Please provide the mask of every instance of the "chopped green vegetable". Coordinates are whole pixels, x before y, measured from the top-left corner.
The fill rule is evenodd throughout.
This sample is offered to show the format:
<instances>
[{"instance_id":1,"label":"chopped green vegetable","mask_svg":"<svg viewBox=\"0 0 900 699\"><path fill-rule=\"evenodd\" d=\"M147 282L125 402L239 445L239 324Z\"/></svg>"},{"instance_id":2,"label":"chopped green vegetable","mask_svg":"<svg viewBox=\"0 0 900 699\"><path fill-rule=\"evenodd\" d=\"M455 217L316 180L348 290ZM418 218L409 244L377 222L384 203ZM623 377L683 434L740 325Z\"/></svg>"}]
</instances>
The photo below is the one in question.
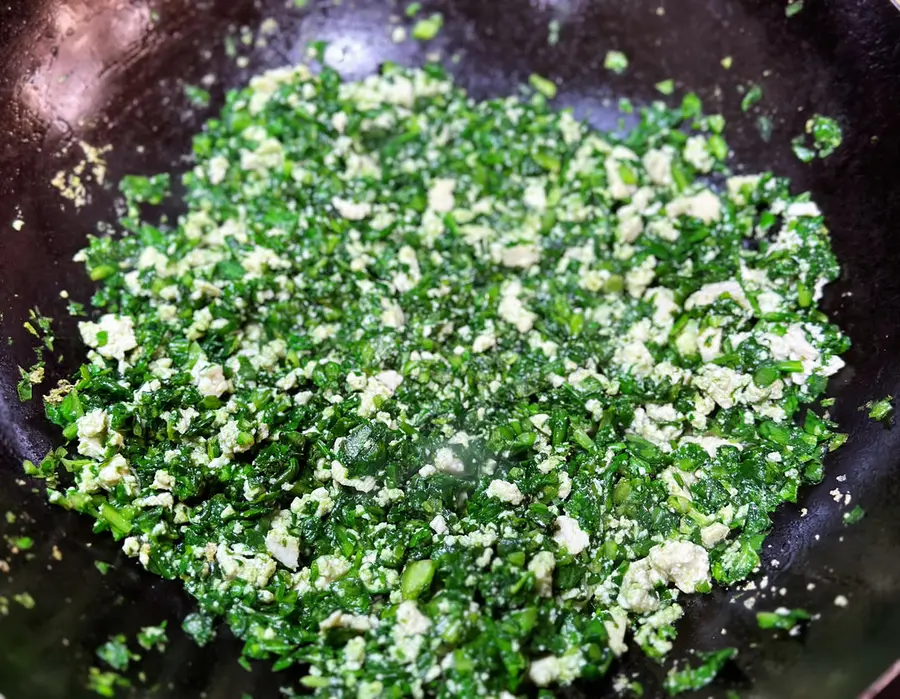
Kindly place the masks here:
<instances>
[{"instance_id":1,"label":"chopped green vegetable","mask_svg":"<svg viewBox=\"0 0 900 699\"><path fill-rule=\"evenodd\" d=\"M422 5L420 2L414 2L409 4L406 8L405 12L406 16L411 18L416 16L421 9Z\"/></svg>"},{"instance_id":2,"label":"chopped green vegetable","mask_svg":"<svg viewBox=\"0 0 900 699\"><path fill-rule=\"evenodd\" d=\"M697 654L702 661L699 666L686 668L682 670L671 669L664 680L664 687L671 697L686 691L693 691L701 689L710 684L719 673L727 661L737 654L737 650L733 648L727 648L716 651Z\"/></svg>"},{"instance_id":3,"label":"chopped green vegetable","mask_svg":"<svg viewBox=\"0 0 900 699\"><path fill-rule=\"evenodd\" d=\"M794 16L799 13L803 9L804 5L804 0L793 0L786 5L785 10L785 15L789 18Z\"/></svg>"},{"instance_id":4,"label":"chopped green vegetable","mask_svg":"<svg viewBox=\"0 0 900 699\"><path fill-rule=\"evenodd\" d=\"M771 118L765 115L760 115L757 119L756 123L758 132L759 132L761 137L764 142L770 142L772 135L774 126Z\"/></svg>"},{"instance_id":5,"label":"chopped green vegetable","mask_svg":"<svg viewBox=\"0 0 900 699\"><path fill-rule=\"evenodd\" d=\"M529 82L534 89L549 99L553 99L557 93L557 87L555 83L537 74L532 74L529 78Z\"/></svg>"},{"instance_id":6,"label":"chopped green vegetable","mask_svg":"<svg viewBox=\"0 0 900 699\"><path fill-rule=\"evenodd\" d=\"M763 93L762 87L757 84L752 84L747 90L744 95L741 102L741 107L742 111L747 112L762 99Z\"/></svg>"},{"instance_id":7,"label":"chopped green vegetable","mask_svg":"<svg viewBox=\"0 0 900 699\"><path fill-rule=\"evenodd\" d=\"M894 409L892 396L888 396L878 401L869 401L862 407L868 410L868 417L877 421L884 421L892 416Z\"/></svg>"},{"instance_id":8,"label":"chopped green vegetable","mask_svg":"<svg viewBox=\"0 0 900 699\"><path fill-rule=\"evenodd\" d=\"M804 163L810 162L815 158L825 158L832 154L842 143L842 133L838 122L832 118L817 114L806 122L804 135L797 136L792 141L792 145L795 155ZM812 146L808 145L810 135L812 139Z\"/></svg>"},{"instance_id":9,"label":"chopped green vegetable","mask_svg":"<svg viewBox=\"0 0 900 699\"><path fill-rule=\"evenodd\" d=\"M198 613L191 613L186 616L182 625L182 629L200 646L204 646L214 638L215 634L212 618L206 614Z\"/></svg>"},{"instance_id":10,"label":"chopped green vegetable","mask_svg":"<svg viewBox=\"0 0 900 699\"><path fill-rule=\"evenodd\" d=\"M857 504L853 509L843 515L843 521L849 525L859 522L866 514L864 509Z\"/></svg>"},{"instance_id":11,"label":"chopped green vegetable","mask_svg":"<svg viewBox=\"0 0 900 699\"><path fill-rule=\"evenodd\" d=\"M132 660L138 660L139 656L134 655L128 648L126 639L124 635L118 635L112 638L97 649L96 653L98 657L115 670L120 671L126 670Z\"/></svg>"},{"instance_id":12,"label":"chopped green vegetable","mask_svg":"<svg viewBox=\"0 0 900 699\"><path fill-rule=\"evenodd\" d=\"M790 610L782 607L774 612L757 612L757 622L760 628L767 629L792 630L799 622L808 620L811 618L809 613L802 609L796 609Z\"/></svg>"},{"instance_id":13,"label":"chopped green vegetable","mask_svg":"<svg viewBox=\"0 0 900 699\"><path fill-rule=\"evenodd\" d=\"M625 72L629 64L628 58L623 52L615 50L611 50L606 53L604 63L604 67L609 70L617 74L621 74Z\"/></svg>"},{"instance_id":14,"label":"chopped green vegetable","mask_svg":"<svg viewBox=\"0 0 900 699\"><path fill-rule=\"evenodd\" d=\"M406 566L401 577L401 591L404 599L411 600L418 598L423 592L427 590L431 583L436 569L436 564L430 560L419 560L411 563Z\"/></svg>"},{"instance_id":15,"label":"chopped green vegetable","mask_svg":"<svg viewBox=\"0 0 900 699\"><path fill-rule=\"evenodd\" d=\"M126 689L131 686L129 681L113 671L102 671L98 668L91 666L86 686L87 689L103 697L115 697L117 687L118 688Z\"/></svg>"},{"instance_id":16,"label":"chopped green vegetable","mask_svg":"<svg viewBox=\"0 0 900 699\"><path fill-rule=\"evenodd\" d=\"M197 86L185 85L184 88L185 93L193 106L198 107L206 107L209 105L211 97L209 92L206 90Z\"/></svg>"},{"instance_id":17,"label":"chopped green vegetable","mask_svg":"<svg viewBox=\"0 0 900 699\"><path fill-rule=\"evenodd\" d=\"M556 19L549 21L548 28L548 44L551 46L556 46L559 42L561 26L560 21Z\"/></svg>"},{"instance_id":18,"label":"chopped green vegetable","mask_svg":"<svg viewBox=\"0 0 900 699\"><path fill-rule=\"evenodd\" d=\"M33 386L27 375L26 371L19 366L19 371L23 377L17 384L17 394L20 402L26 402L31 400L33 396Z\"/></svg>"},{"instance_id":19,"label":"chopped green vegetable","mask_svg":"<svg viewBox=\"0 0 900 699\"><path fill-rule=\"evenodd\" d=\"M14 594L12 597L13 600L25 609L29 610L33 609L37 604L31 594L27 592L22 593Z\"/></svg>"},{"instance_id":20,"label":"chopped green vegetable","mask_svg":"<svg viewBox=\"0 0 900 699\"><path fill-rule=\"evenodd\" d=\"M34 546L34 541L31 537L25 536L21 536L10 539L10 543L16 548L23 551L29 550Z\"/></svg>"},{"instance_id":21,"label":"chopped green vegetable","mask_svg":"<svg viewBox=\"0 0 900 699\"><path fill-rule=\"evenodd\" d=\"M663 81L656 83L655 87L660 94L669 95L673 94L674 90L674 80L668 79Z\"/></svg>"},{"instance_id":22,"label":"chopped green vegetable","mask_svg":"<svg viewBox=\"0 0 900 699\"><path fill-rule=\"evenodd\" d=\"M412 30L412 36L418 40L427 41L436 37L443 25L443 18L441 14L436 13L427 18L419 20L414 26Z\"/></svg>"},{"instance_id":23,"label":"chopped green vegetable","mask_svg":"<svg viewBox=\"0 0 900 699\"><path fill-rule=\"evenodd\" d=\"M162 622L159 626L153 626L143 627L136 637L139 645L146 650L150 650L155 649L160 652L164 651L168 641L166 629L166 622Z\"/></svg>"}]
</instances>

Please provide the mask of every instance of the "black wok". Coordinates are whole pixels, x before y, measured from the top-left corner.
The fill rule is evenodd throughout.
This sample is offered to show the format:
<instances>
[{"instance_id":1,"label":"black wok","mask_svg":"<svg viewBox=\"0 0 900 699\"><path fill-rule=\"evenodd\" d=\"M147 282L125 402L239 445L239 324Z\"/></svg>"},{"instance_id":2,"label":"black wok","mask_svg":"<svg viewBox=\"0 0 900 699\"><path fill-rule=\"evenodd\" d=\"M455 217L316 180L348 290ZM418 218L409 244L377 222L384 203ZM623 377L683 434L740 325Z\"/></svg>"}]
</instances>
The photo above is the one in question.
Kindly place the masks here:
<instances>
[{"instance_id":1,"label":"black wok","mask_svg":"<svg viewBox=\"0 0 900 699\"><path fill-rule=\"evenodd\" d=\"M89 521L46 505L40 488L21 474L22 458L40 458L55 440L36 401L21 406L16 396L17 366L31 364L34 339L21 326L33 306L55 319L57 342L49 379L68 374L81 358L74 323L59 292L86 303L92 286L72 257L100 221L115 221L115 182L124 174L185 170L190 137L222 101L224 92L263 68L300 60L309 40L331 41L327 58L350 78L376 71L382 62L420 63L435 50L475 97L511 93L534 71L559 81L559 102L606 129L616 123L615 97L626 96L639 103L658 97L653 83L673 77L680 92L697 90L709 110L725 113L735 162L748 171L770 168L793 179L797 190L810 189L825 212L843 268L842 278L826 290L824 307L853 339L847 367L831 382L832 414L851 435L847 446L828 459L826 480L778 512L755 584L769 583L757 593L721 590L690 600L673 657L683 657L688 648L738 647L741 653L703 697L738 689L741 697L855 697L900 656L900 430L869 421L858 406L900 390L900 194L900 15L887 0L808 0L797 16L786 18L784 0L450 0L425 2L426 12L442 10L446 27L430 44L392 43L390 18L406 6L386 0L327 0L299 10L282 0L7 0L0 7L0 333L14 344L0 343L0 511L18 514L12 525L0 517L0 533L9 540L26 533L36 541L33 549L16 554L0 539L0 559L9 561L9 575L0 572L0 597L29 591L37 605L31 611L12 601L8 616L0 616L0 693L8 699L64 699L91 696L83 687L96 647L111 635L169 619L172 640L165 654L146 653L145 678L129 696L231 698L280 696L277 688L290 680L258 664L250 674L235 664L240 644L223 629L214 643L200 650L177 629L193 605L178 585L158 580L124 557L113 541L91 535ZM104 184L85 178L88 202L79 209L50 184L56 173L82 159L80 138L96 146L112 145ZM804 166L791 154L790 141L815 111L839 118L845 144L827 160ZM742 600L757 594L756 610L798 606L820 615L799 638L760 629ZM640 675L647 696L659 696L664 668L635 656L624 659L621 670ZM863 521L847 527L830 493L837 486L868 511ZM265 45L243 46L238 27L258 28L269 17L278 21L278 31L265 36ZM211 106L191 106L182 84L201 84L211 75ZM624 50L632 63L621 77L602 69L609 48ZM753 82L763 86L763 100L746 114L740 110L742 92ZM565 691L568 696L601 696L612 690L610 681ZM237 65L225 43L229 34L250 65ZM555 19L561 26L558 46L548 44L548 24ZM760 136L759 116L772 120L770 141ZM105 577L94 565L97 560L114 565ZM837 595L847 596L848 607L834 605ZM719 61L732 56L730 71Z\"/></svg>"}]
</instances>

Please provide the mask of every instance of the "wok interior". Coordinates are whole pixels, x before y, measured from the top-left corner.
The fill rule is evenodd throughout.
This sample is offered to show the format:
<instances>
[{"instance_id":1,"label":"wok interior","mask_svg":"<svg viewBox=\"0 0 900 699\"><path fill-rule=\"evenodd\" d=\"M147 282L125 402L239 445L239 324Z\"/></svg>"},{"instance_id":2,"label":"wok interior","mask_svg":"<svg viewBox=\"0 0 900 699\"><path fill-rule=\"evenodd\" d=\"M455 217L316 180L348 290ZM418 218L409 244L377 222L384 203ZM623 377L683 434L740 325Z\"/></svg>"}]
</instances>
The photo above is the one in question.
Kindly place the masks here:
<instances>
[{"instance_id":1,"label":"wok interior","mask_svg":"<svg viewBox=\"0 0 900 699\"><path fill-rule=\"evenodd\" d=\"M126 560L107 538L93 538L86 520L45 506L42 494L18 483L21 458L40 458L54 440L35 402L22 406L16 397L17 367L32 363L31 343L21 324L35 305L56 320L57 347L64 360L50 367L52 381L75 368L82 353L60 289L86 303L91 284L71 258L101 221L115 221L115 183L123 174L184 171L191 137L222 102L225 91L262 69L302 60L309 40L329 41L327 60L351 79L374 72L386 61L420 65L434 51L475 98L515 92L532 72L556 79L560 103L603 129L617 124L616 99L624 95L641 104L657 97L653 84L673 77L679 92L697 91L709 112L721 111L728 120L727 138L741 170L771 169L792 177L797 191L810 189L826 215L844 276L826 292L825 309L854 341L846 369L832 381L833 415L852 438L829 462L825 482L803 493L797 507L782 508L762 556L769 587L757 608L800 607L824 614L800 641L759 629L740 592L722 590L688 601L674 658L695 647L706 650L734 645L741 651L716 690L754 686L741 696L820 697L848 697L864 689L900 652L892 632L900 618L900 529L894 503L900 490L895 431L870 422L856 407L896 391L900 280L894 270L900 249L893 226L900 217L900 196L893 193L900 164L900 137L892 126L900 108L899 19L888 3L812 3L788 20L781 5L743 0L598 2L553 0L463 0L427 3L426 11L442 11L446 23L438 39L427 44L391 42L392 17L402 17L404 5L378 0L312 2L302 11L283 3L218 0L166 3L44 0L0 11L0 85L3 91L0 143L0 283L4 332L15 344L0 347L0 440L7 455L0 472L0 510L26 513L8 533L24 530L36 539L34 559L12 558L12 580L0 580L0 596L28 590L38 603L32 612L13 608L0 637L0 690L9 696L88 697L82 683L96 646L118 631L130 634L165 617L174 629L192 606L178 585L158 581ZM283 680L261 666L248 675L235 664L239 645L225 633L203 650L176 632L165 657L149 656L144 669L161 683L160 696L239 696L241 691L272 697ZM837 117L844 128L844 146L827 160L804 167L793 157L788 144L815 112ZM87 181L88 203L77 208L50 184L56 173L84 158L79 141L109 147L105 183ZM848 477L842 487L867 509L866 519L847 529L829 493L842 473ZM629 657L621 669L638 673L652 697L665 670L647 660ZM602 69L605 51L615 48L630 56L630 69L620 77ZM183 84L210 85L211 107L194 108L183 91ZM741 113L741 92L755 82L764 88L759 112ZM239 27L257 29L267 17L277 21L277 30L243 44ZM756 120L763 114L775 125L770 143L762 141ZM567 691L594 697L610 688L610 681ZM241 68L225 45L229 34L250 63ZM95 560L115 562L117 567L105 577L92 565ZM551 19L561 25L559 45L547 42ZM838 593L851 598L846 611L832 605ZM20 232L9 227L19 217L26 223ZM64 554L60 562L50 556L54 545ZM732 56L730 71L720 61Z\"/></svg>"}]
</instances>

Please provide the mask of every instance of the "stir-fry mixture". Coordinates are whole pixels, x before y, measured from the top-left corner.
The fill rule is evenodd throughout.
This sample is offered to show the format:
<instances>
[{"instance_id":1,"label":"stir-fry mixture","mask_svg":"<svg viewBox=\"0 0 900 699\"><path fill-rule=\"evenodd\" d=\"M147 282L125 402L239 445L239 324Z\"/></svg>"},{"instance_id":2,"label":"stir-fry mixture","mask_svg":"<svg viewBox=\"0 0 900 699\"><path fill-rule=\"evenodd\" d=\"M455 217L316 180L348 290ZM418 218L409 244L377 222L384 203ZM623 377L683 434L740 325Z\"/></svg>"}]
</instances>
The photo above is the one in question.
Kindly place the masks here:
<instances>
[{"instance_id":1,"label":"stir-fry mixture","mask_svg":"<svg viewBox=\"0 0 900 699\"><path fill-rule=\"evenodd\" d=\"M503 697L601 675L630 647L657 658L670 650L685 596L743 579L757 567L770 512L822 475L822 454L842 441L813 403L839 368L848 341L816 307L824 285L839 273L818 207L771 174L730 176L721 117L704 117L692 94L674 111L654 103L629 133L600 133L549 107L544 96L474 101L437 68L385 70L384 74L348 84L328 67L316 75L301 65L258 75L194 141L195 167L183 177L184 216L159 222L154 207L171 197L169 176L125 178L126 210L116 235L93 239L80 256L98 286L94 319L80 324L89 362L47 398L47 413L69 441L30 471L47 479L52 502L90 515L152 573L182 581L201 609L185 626L202 642L220 617L246 642L245 656L308 668L302 683L322 697Z\"/></svg>"}]
</instances>

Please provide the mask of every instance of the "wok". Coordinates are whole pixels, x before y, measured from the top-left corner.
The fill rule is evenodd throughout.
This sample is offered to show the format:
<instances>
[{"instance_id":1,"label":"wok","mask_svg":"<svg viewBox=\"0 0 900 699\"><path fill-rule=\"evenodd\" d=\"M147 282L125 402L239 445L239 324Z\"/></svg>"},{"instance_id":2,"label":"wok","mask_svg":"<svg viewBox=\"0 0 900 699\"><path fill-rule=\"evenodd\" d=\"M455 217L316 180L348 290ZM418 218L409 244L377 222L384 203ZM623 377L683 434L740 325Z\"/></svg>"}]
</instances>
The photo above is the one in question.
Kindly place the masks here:
<instances>
[{"instance_id":1,"label":"wok","mask_svg":"<svg viewBox=\"0 0 900 699\"><path fill-rule=\"evenodd\" d=\"M300 60L310 39L330 41L326 59L351 79L373 72L386 60L415 65L435 51L476 98L514 92L534 71L560 84L558 102L605 129L616 125L615 99L624 95L639 104L658 97L653 83L672 77L680 93L696 89L709 112L721 111L730 121L726 134L740 170L770 169L793 178L796 190L811 190L826 215L844 274L825 291L824 308L853 340L847 366L831 383L832 415L850 435L847 446L829 457L825 481L779 511L765 548L755 593L719 590L689 600L673 657L685 657L686 649L736 646L741 652L703 697L738 689L741 697L855 697L900 656L900 448L900 430L869 421L858 406L900 390L900 194L900 16L887 0L807 0L802 10L788 19L784 3L758 0L428 0L424 12L442 11L446 25L437 39L428 43L391 41L391 17L402 18L405 5L384 0L329 0L298 9L284 0L16 0L0 4L0 325L13 344L0 343L0 511L17 514L14 524L1 519L0 559L9 560L10 572L0 576L0 597L29 591L36 605L29 610L11 601L8 616L0 616L0 692L10 699L93 697L83 686L97 646L111 635L169 619L171 642L165 654L145 653L146 681L119 696L188 697L276 697L287 680L258 663L249 674L235 663L240 643L222 628L214 644L199 649L177 629L193 604L177 584L158 580L130 561L109 538L92 536L88 520L46 505L41 488L21 475L22 458L40 458L55 441L36 400L23 405L16 399L17 365L29 366L35 341L22 326L33 306L55 319L57 342L45 387L74 369L82 354L61 290L86 303L92 285L72 256L101 222L115 221L115 183L123 174L185 171L191 136L222 102L224 93L261 69ZM843 127L844 145L828 159L804 166L791 153L790 142L814 112L836 117ZM103 156L107 171L84 176L87 202L78 208L50 184L57 172L84 159L78 140L113 148ZM742 600L756 594L756 610L798 606L820 615L800 637L760 629ZM642 679L646 696L659 696L665 668L633 654L619 668ZM867 510L863 521L848 527L830 493L837 487ZM623 50L632 61L627 73L617 76L601 67L607 49ZM183 84L207 85L213 97L209 107L193 106ZM612 690L609 681L565 690L567 696L603 696ZM745 113L739 108L743 93L755 82L763 87L763 100ZM271 17L262 41L243 43L239 27L257 29ZM24 533L36 541L32 550L12 553L8 544ZM559 44L548 42L548 23L559 21ZM761 115L772 123L769 141L759 133ZM105 577L93 564L97 561L113 564ZM837 595L848 597L848 607L834 606ZM250 61L235 61L233 47Z\"/></svg>"}]
</instances>

